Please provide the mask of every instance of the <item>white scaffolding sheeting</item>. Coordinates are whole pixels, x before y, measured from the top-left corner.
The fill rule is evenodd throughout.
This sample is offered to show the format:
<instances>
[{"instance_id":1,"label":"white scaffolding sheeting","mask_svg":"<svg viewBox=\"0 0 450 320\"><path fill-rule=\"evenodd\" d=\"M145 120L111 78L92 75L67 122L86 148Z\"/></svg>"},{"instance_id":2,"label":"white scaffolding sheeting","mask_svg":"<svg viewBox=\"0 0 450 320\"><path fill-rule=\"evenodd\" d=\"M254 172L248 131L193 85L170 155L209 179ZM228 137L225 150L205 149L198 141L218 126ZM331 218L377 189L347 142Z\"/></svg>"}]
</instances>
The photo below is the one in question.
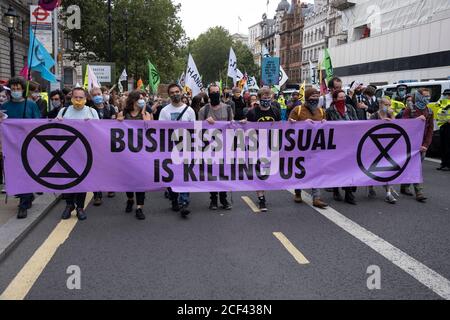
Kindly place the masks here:
<instances>
[{"instance_id":1,"label":"white scaffolding sheeting","mask_svg":"<svg viewBox=\"0 0 450 320\"><path fill-rule=\"evenodd\" d=\"M343 11L343 31L351 31L357 28L365 25L369 25L371 29L371 36L389 32L400 29L427 23L431 22L441 13L450 9L450 0L356 0L349 0L357 5Z\"/></svg>"}]
</instances>

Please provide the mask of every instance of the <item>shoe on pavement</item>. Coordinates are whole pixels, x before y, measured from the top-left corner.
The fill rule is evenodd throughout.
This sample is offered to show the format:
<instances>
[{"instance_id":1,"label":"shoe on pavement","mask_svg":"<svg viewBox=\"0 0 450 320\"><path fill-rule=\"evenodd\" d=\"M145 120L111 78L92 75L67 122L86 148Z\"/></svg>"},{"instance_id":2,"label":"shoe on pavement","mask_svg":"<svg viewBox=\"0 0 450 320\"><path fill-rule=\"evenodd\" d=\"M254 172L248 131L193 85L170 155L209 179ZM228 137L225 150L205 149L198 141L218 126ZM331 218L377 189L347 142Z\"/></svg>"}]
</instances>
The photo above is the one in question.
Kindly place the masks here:
<instances>
[{"instance_id":1,"label":"shoe on pavement","mask_svg":"<svg viewBox=\"0 0 450 320\"><path fill-rule=\"evenodd\" d=\"M225 201L220 204L222 204L221 209L228 211L232 210L232 205L227 201Z\"/></svg>"},{"instance_id":2,"label":"shoe on pavement","mask_svg":"<svg viewBox=\"0 0 450 320\"><path fill-rule=\"evenodd\" d=\"M425 195L419 193L419 194L416 195L416 200L421 203L426 203L426 202L428 198L424 196Z\"/></svg>"},{"instance_id":3,"label":"shoe on pavement","mask_svg":"<svg viewBox=\"0 0 450 320\"><path fill-rule=\"evenodd\" d=\"M345 197L345 202L351 205L356 205L355 197L354 197L353 193L349 192L346 192Z\"/></svg>"},{"instance_id":4,"label":"shoe on pavement","mask_svg":"<svg viewBox=\"0 0 450 320\"><path fill-rule=\"evenodd\" d=\"M338 191L336 192L334 192L333 199L338 202L342 202L343 200L343 199L340 192Z\"/></svg>"},{"instance_id":5,"label":"shoe on pavement","mask_svg":"<svg viewBox=\"0 0 450 320\"><path fill-rule=\"evenodd\" d=\"M136 212L136 218L139 220L145 220L146 218L145 214L144 214L142 209L137 209Z\"/></svg>"},{"instance_id":6,"label":"shoe on pavement","mask_svg":"<svg viewBox=\"0 0 450 320\"><path fill-rule=\"evenodd\" d=\"M134 201L132 200L128 200L127 203L125 211L127 213L131 213L133 211Z\"/></svg>"},{"instance_id":7,"label":"shoe on pavement","mask_svg":"<svg viewBox=\"0 0 450 320\"><path fill-rule=\"evenodd\" d=\"M27 209L23 208L19 208L18 214L17 215L17 219L19 219L19 220L27 218Z\"/></svg>"},{"instance_id":8,"label":"shoe on pavement","mask_svg":"<svg viewBox=\"0 0 450 320\"><path fill-rule=\"evenodd\" d=\"M214 211L218 210L218 203L216 199L216 201L212 200L209 207L210 210Z\"/></svg>"},{"instance_id":9,"label":"shoe on pavement","mask_svg":"<svg viewBox=\"0 0 450 320\"><path fill-rule=\"evenodd\" d=\"M260 197L259 200L259 208L261 212L267 212L268 210L266 203L266 201L265 197Z\"/></svg>"},{"instance_id":10,"label":"shoe on pavement","mask_svg":"<svg viewBox=\"0 0 450 320\"><path fill-rule=\"evenodd\" d=\"M313 204L314 207L321 209L326 209L328 206L329 205L321 200L321 199L317 198L319 199L314 199Z\"/></svg>"},{"instance_id":11,"label":"shoe on pavement","mask_svg":"<svg viewBox=\"0 0 450 320\"><path fill-rule=\"evenodd\" d=\"M114 198L116 194L113 192L108 192L107 197L110 198Z\"/></svg>"},{"instance_id":12,"label":"shoe on pavement","mask_svg":"<svg viewBox=\"0 0 450 320\"><path fill-rule=\"evenodd\" d=\"M302 194L300 193L296 193L294 197L294 202L298 204L302 204L303 203Z\"/></svg>"},{"instance_id":13,"label":"shoe on pavement","mask_svg":"<svg viewBox=\"0 0 450 320\"><path fill-rule=\"evenodd\" d=\"M81 208L77 208L77 217L79 221L84 221L88 218L87 217L85 210Z\"/></svg>"},{"instance_id":14,"label":"shoe on pavement","mask_svg":"<svg viewBox=\"0 0 450 320\"><path fill-rule=\"evenodd\" d=\"M377 194L374 188L373 187L369 187L368 196L371 199L375 199L377 196Z\"/></svg>"},{"instance_id":15,"label":"shoe on pavement","mask_svg":"<svg viewBox=\"0 0 450 320\"><path fill-rule=\"evenodd\" d=\"M71 213L75 210L75 206L66 206L66 207L61 217L62 220L67 220L71 218Z\"/></svg>"},{"instance_id":16,"label":"shoe on pavement","mask_svg":"<svg viewBox=\"0 0 450 320\"><path fill-rule=\"evenodd\" d=\"M410 196L414 196L412 192L407 188L401 188L400 194L401 193L403 195Z\"/></svg>"},{"instance_id":17,"label":"shoe on pavement","mask_svg":"<svg viewBox=\"0 0 450 320\"><path fill-rule=\"evenodd\" d=\"M188 204L182 204L180 207L180 212L182 217L185 218L192 212L189 210L188 209Z\"/></svg>"},{"instance_id":18,"label":"shoe on pavement","mask_svg":"<svg viewBox=\"0 0 450 320\"><path fill-rule=\"evenodd\" d=\"M96 198L95 200L94 198L94 201L93 205L97 207L102 205L102 199L100 198Z\"/></svg>"},{"instance_id":19,"label":"shoe on pavement","mask_svg":"<svg viewBox=\"0 0 450 320\"><path fill-rule=\"evenodd\" d=\"M390 204L395 204L397 203L397 199L391 194L390 194L386 196L385 201L386 202Z\"/></svg>"}]
</instances>

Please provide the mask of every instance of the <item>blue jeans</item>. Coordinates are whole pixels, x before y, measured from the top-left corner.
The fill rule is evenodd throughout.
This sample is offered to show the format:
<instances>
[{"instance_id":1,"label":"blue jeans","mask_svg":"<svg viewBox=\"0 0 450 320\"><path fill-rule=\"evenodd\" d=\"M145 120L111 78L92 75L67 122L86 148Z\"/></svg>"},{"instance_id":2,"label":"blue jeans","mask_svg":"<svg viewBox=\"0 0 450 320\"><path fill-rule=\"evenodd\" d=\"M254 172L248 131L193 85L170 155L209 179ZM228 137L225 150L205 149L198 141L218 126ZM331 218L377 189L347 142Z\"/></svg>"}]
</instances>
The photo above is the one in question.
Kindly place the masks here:
<instances>
[{"instance_id":1,"label":"blue jeans","mask_svg":"<svg viewBox=\"0 0 450 320\"><path fill-rule=\"evenodd\" d=\"M170 188L168 189L169 193L169 199L172 201L177 201L178 199L179 204L185 205L189 205L190 203L190 193L180 193L172 192L174 191Z\"/></svg>"}]
</instances>

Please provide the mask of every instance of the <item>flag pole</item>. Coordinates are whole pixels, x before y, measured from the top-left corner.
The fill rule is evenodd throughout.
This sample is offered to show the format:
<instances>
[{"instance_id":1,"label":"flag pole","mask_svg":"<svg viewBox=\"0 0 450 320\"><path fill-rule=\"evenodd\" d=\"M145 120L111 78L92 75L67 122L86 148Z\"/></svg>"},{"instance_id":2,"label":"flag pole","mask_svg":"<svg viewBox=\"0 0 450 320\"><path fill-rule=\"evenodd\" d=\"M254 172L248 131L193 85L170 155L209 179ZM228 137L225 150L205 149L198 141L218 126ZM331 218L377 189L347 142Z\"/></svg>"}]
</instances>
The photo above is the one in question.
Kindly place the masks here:
<instances>
[{"instance_id":1,"label":"flag pole","mask_svg":"<svg viewBox=\"0 0 450 320\"><path fill-rule=\"evenodd\" d=\"M29 87L31 79L31 70L33 61L34 51L35 42L36 38L37 26L37 20L38 22L37 15L35 16L36 20L36 21L33 34L34 34L32 45L31 55L29 60L30 62L28 66L27 75L27 86L26 91L25 104L23 113L23 117L24 119L26 115L27 105L28 103ZM30 30L32 30L32 28L30 25ZM31 38L31 33L30 36Z\"/></svg>"}]
</instances>

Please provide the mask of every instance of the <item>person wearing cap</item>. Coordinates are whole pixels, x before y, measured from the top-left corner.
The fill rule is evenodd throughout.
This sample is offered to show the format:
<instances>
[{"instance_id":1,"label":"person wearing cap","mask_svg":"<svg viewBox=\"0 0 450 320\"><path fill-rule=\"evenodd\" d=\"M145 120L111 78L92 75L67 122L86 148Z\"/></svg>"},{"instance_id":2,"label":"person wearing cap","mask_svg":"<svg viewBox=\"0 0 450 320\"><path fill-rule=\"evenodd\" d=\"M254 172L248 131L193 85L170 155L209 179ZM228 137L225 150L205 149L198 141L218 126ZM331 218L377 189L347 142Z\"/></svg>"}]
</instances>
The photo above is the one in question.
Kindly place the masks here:
<instances>
[{"instance_id":1,"label":"person wearing cap","mask_svg":"<svg viewBox=\"0 0 450 320\"><path fill-rule=\"evenodd\" d=\"M326 113L319 105L320 92L314 88L310 88L305 91L305 103L294 108L291 112L289 116L289 120L292 124L300 121L304 121L309 122L318 121L322 122L326 121ZM322 209L328 208L328 204L323 201L320 196L320 190L313 188L312 190L313 202L313 206ZM294 201L297 203L303 203L302 194L302 190L298 189L295 192L295 196Z\"/></svg>"},{"instance_id":2,"label":"person wearing cap","mask_svg":"<svg viewBox=\"0 0 450 320\"><path fill-rule=\"evenodd\" d=\"M440 123L444 122L440 127L440 139L441 145L442 159L441 166L437 170L443 171L450 172L450 90L448 89L444 91L443 96L439 103L442 107L439 114Z\"/></svg>"}]
</instances>

